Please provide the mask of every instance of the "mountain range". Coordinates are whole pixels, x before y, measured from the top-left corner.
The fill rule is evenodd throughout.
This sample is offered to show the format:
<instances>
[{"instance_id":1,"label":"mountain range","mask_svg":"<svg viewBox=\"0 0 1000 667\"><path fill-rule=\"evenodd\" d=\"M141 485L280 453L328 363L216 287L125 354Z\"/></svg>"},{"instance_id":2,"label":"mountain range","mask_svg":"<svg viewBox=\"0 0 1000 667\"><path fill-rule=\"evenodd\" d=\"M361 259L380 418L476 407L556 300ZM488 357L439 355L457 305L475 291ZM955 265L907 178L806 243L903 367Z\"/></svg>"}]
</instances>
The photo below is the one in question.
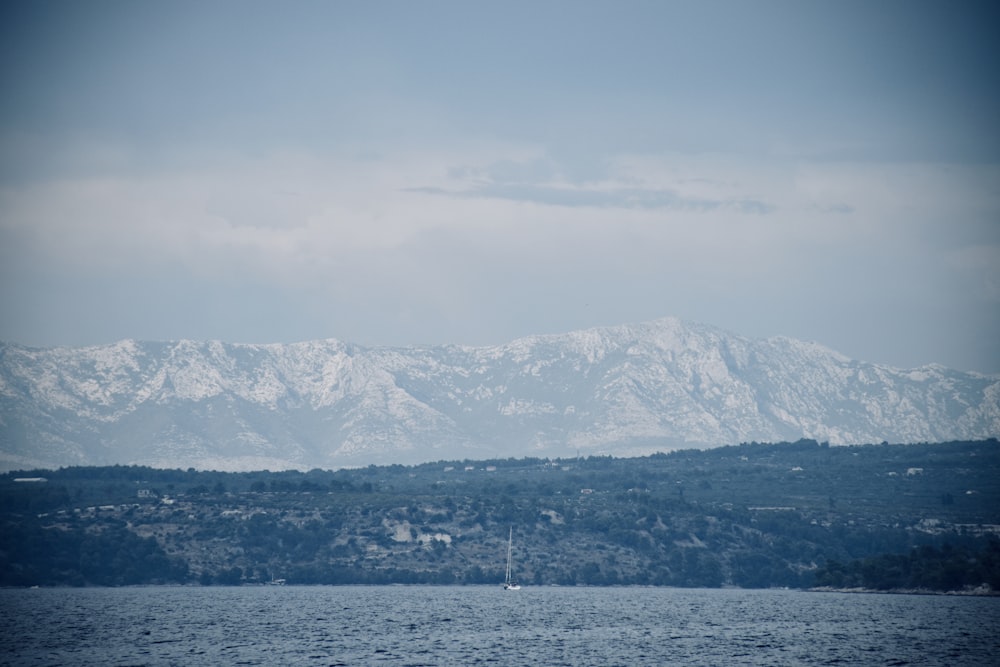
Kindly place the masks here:
<instances>
[{"instance_id":1,"label":"mountain range","mask_svg":"<svg viewBox=\"0 0 1000 667\"><path fill-rule=\"evenodd\" d=\"M705 325L667 318L642 323L528 337L495 346L364 347L331 339L288 344L122 341L104 346L40 348L0 342L0 469L52 468L71 465L143 464L158 467L228 470L303 469L532 456L553 458L595 454L625 456L753 441L771 442L813 439L834 444L970 440L1000 436L1000 377L952 370L936 364L905 370L849 358L819 344L782 337L751 339Z\"/></svg>"}]
</instances>

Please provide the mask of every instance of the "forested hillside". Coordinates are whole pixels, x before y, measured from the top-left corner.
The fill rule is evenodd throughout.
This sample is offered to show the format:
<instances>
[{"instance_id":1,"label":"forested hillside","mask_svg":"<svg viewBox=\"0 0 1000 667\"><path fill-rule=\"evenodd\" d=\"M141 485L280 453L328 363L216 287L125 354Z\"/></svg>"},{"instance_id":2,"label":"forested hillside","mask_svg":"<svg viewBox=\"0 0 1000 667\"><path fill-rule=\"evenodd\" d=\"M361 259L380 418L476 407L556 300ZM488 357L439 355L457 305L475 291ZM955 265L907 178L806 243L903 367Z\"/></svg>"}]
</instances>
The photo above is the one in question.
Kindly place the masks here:
<instances>
[{"instance_id":1,"label":"forested hillside","mask_svg":"<svg viewBox=\"0 0 1000 667\"><path fill-rule=\"evenodd\" d=\"M929 588L1000 587L1000 443L991 441L832 447L809 440L682 451L639 458L521 459L441 462L416 466L387 466L335 471L226 473L122 466L15 472L0 477L0 585L117 585L147 583L250 584L284 580L288 583L497 583L503 578L508 530L513 526L515 573L524 585L814 586L908 587L917 582ZM917 578L922 556L946 575ZM887 579L864 578L878 568L896 573Z\"/></svg>"}]
</instances>

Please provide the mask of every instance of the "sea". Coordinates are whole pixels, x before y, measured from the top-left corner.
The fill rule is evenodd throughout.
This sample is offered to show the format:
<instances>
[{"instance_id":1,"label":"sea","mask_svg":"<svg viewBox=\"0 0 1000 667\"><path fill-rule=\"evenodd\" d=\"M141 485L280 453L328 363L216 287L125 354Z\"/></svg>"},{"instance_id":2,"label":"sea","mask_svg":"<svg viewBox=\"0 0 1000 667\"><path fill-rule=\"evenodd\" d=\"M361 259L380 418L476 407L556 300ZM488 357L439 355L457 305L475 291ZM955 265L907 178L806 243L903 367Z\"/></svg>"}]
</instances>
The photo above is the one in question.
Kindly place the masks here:
<instances>
[{"instance_id":1,"label":"sea","mask_svg":"<svg viewBox=\"0 0 1000 667\"><path fill-rule=\"evenodd\" d=\"M520 591L505 591L499 586L321 586L52 588L0 590L0 665L412 665L564 665L568 666L707 665L1000 665L1000 597L842 593L783 590L523 587Z\"/></svg>"}]
</instances>

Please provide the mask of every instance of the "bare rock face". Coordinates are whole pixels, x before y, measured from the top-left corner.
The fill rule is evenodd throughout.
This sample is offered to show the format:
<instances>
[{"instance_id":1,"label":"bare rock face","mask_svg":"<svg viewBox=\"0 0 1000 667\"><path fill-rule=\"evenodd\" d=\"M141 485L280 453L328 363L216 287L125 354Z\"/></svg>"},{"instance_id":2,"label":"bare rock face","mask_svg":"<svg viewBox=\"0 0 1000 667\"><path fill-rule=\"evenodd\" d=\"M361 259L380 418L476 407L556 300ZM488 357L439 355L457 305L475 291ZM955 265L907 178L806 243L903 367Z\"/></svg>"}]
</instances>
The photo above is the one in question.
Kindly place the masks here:
<instances>
[{"instance_id":1,"label":"bare rock face","mask_svg":"<svg viewBox=\"0 0 1000 667\"><path fill-rule=\"evenodd\" d=\"M159 467L229 470L330 468L360 465L525 456L562 457L584 454L636 455L681 448L808 439L838 444L979 439L1000 436L1000 378L930 366L908 370L852 360L819 345L786 338L752 340L699 324L665 319L644 323L524 338L493 347L364 348L334 340L262 345L183 341L163 343L128 340L97 347L40 349L0 343L0 469L141 463Z\"/></svg>"}]
</instances>

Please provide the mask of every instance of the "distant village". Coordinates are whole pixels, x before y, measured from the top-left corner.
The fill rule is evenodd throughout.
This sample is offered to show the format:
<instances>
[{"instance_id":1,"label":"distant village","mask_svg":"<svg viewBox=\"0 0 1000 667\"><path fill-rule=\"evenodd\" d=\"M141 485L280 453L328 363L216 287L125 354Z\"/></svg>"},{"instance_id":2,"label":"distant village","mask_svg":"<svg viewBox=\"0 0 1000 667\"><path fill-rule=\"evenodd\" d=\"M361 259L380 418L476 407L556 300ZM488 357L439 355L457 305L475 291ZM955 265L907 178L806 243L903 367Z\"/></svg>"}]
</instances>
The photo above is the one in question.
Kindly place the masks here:
<instances>
[{"instance_id":1,"label":"distant village","mask_svg":"<svg viewBox=\"0 0 1000 667\"><path fill-rule=\"evenodd\" d=\"M994 441L831 448L812 441L685 451L632 459L589 457L569 460L517 459L433 463L333 471L231 473L122 466L33 471L0 476L3 530L0 534L2 585L118 585L154 583L217 585L379 583L491 584L502 578L508 532L520 582L530 585L628 585L797 587L861 585L861 572L878 571L876 559L924 554L920 572L952 572L952 577L922 582L925 587L955 586L960 590L1000 590L989 568L994 550L1000 557L1000 447ZM949 560L955 553L980 564L957 579ZM902 565L894 561L884 571L899 572ZM912 588L921 581L892 581Z\"/></svg>"}]
</instances>

